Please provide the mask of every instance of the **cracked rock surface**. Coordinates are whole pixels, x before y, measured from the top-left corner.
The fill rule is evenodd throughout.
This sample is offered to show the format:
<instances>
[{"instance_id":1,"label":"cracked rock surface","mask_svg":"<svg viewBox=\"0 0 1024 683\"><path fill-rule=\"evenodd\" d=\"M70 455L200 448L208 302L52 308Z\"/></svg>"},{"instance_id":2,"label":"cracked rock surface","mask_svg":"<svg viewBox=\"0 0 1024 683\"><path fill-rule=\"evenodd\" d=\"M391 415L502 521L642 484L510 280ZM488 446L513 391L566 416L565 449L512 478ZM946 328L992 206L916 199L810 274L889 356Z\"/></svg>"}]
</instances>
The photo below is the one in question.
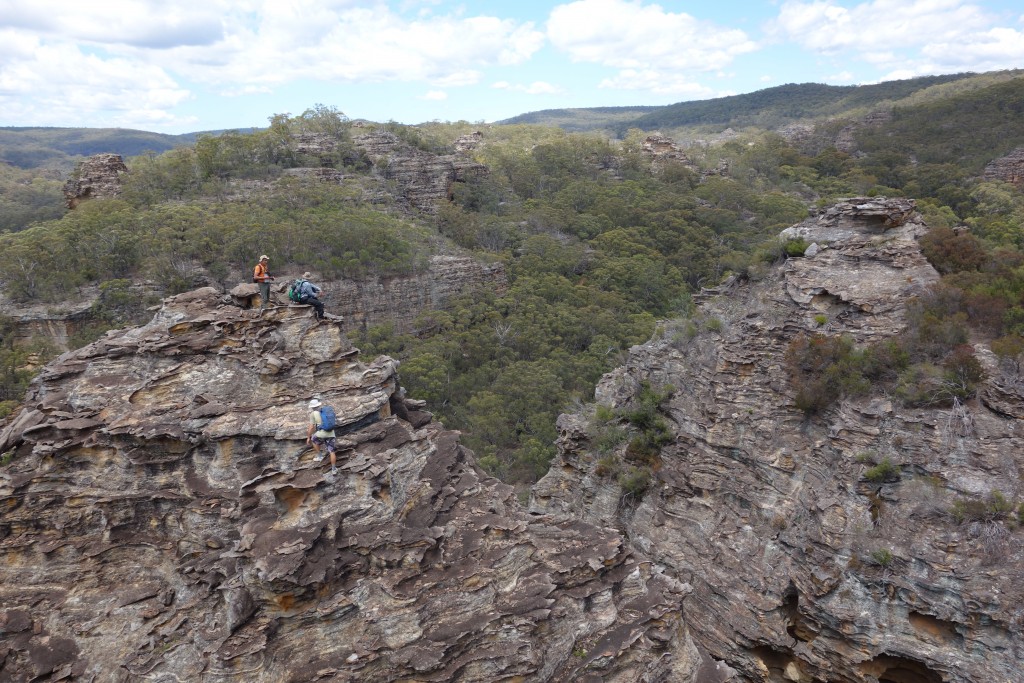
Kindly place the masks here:
<instances>
[{"instance_id":1,"label":"cracked rock surface","mask_svg":"<svg viewBox=\"0 0 1024 683\"><path fill-rule=\"evenodd\" d=\"M170 297L147 326L115 332L50 364L36 380L21 411L0 432L0 451L11 454L0 475L0 681L167 681L696 681L702 662L678 610L689 587L629 547L616 530L564 517L526 514L510 488L480 472L471 453L399 387L396 361L383 356L364 364L335 321L317 322L308 308L241 309L210 288ZM339 417L337 475L304 448L308 400L315 394L334 407Z\"/></svg>"},{"instance_id":2,"label":"cracked rock surface","mask_svg":"<svg viewBox=\"0 0 1024 683\"><path fill-rule=\"evenodd\" d=\"M799 334L847 334L858 345L893 337L905 326L906 302L939 277L920 253L916 239L926 228L907 199L862 198L845 201L784 232L818 246L756 281L735 282L699 297L701 315L720 323L693 337L667 323L662 337L632 349L627 364L604 377L595 392L599 405L628 408L643 382L676 390L661 410L670 434L641 497L625 495L609 461L628 465L625 440L610 457L599 449L593 416L583 413L560 416L559 454L547 475L533 488L532 511L566 515L621 529L632 545L694 588L684 600L684 615L696 644L733 671L723 680L780 683L1015 683L1023 680L1024 652L1019 635L1024 625L1024 538L1016 521L1024 462L1024 382L1019 369L998 361L984 342L975 340L974 351L988 374L975 399L953 408L908 408L883 393L840 402L810 420L796 408L783 357L790 342ZM960 524L951 512L955 504L990 505L994 491L1013 503L1012 512ZM886 458L899 469L898 477L872 482L865 472Z\"/></svg>"}]
</instances>

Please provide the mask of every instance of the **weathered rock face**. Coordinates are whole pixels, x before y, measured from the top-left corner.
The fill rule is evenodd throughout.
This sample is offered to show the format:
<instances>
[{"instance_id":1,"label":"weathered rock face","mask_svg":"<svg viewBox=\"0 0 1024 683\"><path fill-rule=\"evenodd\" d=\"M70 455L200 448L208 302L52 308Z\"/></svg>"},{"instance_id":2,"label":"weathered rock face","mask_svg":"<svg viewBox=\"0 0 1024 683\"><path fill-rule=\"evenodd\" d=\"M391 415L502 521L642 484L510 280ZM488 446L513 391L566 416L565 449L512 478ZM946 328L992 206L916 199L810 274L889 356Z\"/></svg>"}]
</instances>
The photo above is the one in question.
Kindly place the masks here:
<instances>
[{"instance_id":1,"label":"weathered rock face","mask_svg":"<svg viewBox=\"0 0 1024 683\"><path fill-rule=\"evenodd\" d=\"M453 144L455 151L461 154L467 154L474 151L482 145L483 139L483 134L479 131L475 131L458 137Z\"/></svg>"},{"instance_id":2,"label":"weathered rock face","mask_svg":"<svg viewBox=\"0 0 1024 683\"><path fill-rule=\"evenodd\" d=\"M983 177L987 180L998 180L1020 186L1024 186L1024 147L1016 149L1008 155L992 161L984 168Z\"/></svg>"},{"instance_id":3,"label":"weathered rock face","mask_svg":"<svg viewBox=\"0 0 1024 683\"><path fill-rule=\"evenodd\" d=\"M904 301L938 277L918 251L915 238L925 227L902 201L853 200L789 230L819 244L814 256L794 259L762 281L740 283L701 300L702 313L719 319L722 329L690 338L668 326L664 338L632 349L628 364L603 378L596 393L599 404L626 407L643 381L677 389L663 409L673 439L659 454L651 485L637 501L626 494L595 449L595 421L584 414L560 417L559 458L533 491L534 512L573 514L599 525L618 525L634 545L694 589L684 602L684 614L696 642L736 670L735 681L861 683L971 683L1020 681L1024 660L1019 634L1024 624L1022 542L1011 518L958 525L949 512L956 501L987 505L993 491L1019 502L1024 461L1024 380L1017 370L999 366L983 343L974 346L989 375L977 399L953 409L907 408L884 396L845 401L810 420L796 407L782 356L795 335L814 331L850 335L858 344L896 334L904 326ZM869 482L864 472L887 457L900 469L899 481Z\"/></svg>"},{"instance_id":4,"label":"weathered rock face","mask_svg":"<svg viewBox=\"0 0 1024 683\"><path fill-rule=\"evenodd\" d=\"M511 488L483 475L466 449L398 388L397 362L382 356L365 365L334 323L316 323L309 309L281 307L262 312L232 306L212 288L168 298L150 325L116 333L54 362L36 379L21 414L0 433L0 450L13 456L0 470L0 674L1 680L436 681L696 681L700 660L679 617L678 606L688 588L627 547L617 532L572 520L523 513ZM304 449L308 400L315 392L338 411L339 472L333 476Z\"/></svg>"},{"instance_id":5,"label":"weathered rock face","mask_svg":"<svg viewBox=\"0 0 1024 683\"><path fill-rule=\"evenodd\" d=\"M354 143L366 152L384 178L395 183L399 197L411 208L430 214L436 213L438 202L449 200L452 195L452 185L457 182L465 182L475 177L486 176L489 172L486 166L475 162L459 153L452 155L436 155L411 147L395 135L385 131L375 131L353 137ZM461 139L463 149L472 149L472 143Z\"/></svg>"},{"instance_id":6,"label":"weathered rock face","mask_svg":"<svg viewBox=\"0 0 1024 683\"><path fill-rule=\"evenodd\" d=\"M877 126L886 123L892 119L892 111L885 110L870 113L861 119L853 122L841 129L836 137L834 145L837 150L850 154L854 154L858 152L856 140L856 135L857 131L865 127Z\"/></svg>"},{"instance_id":7,"label":"weathered rock face","mask_svg":"<svg viewBox=\"0 0 1024 683\"><path fill-rule=\"evenodd\" d=\"M502 263L486 264L469 257L436 255L430 258L429 269L421 273L405 277L375 278L364 280L316 281L324 290L325 305L329 313L343 317L342 327L347 332L385 323L393 324L397 333L415 332L415 319L425 311L445 308L454 296L480 289L492 290L500 294L506 291L508 284ZM257 285L245 283L231 290L231 295L242 305L248 306L258 293ZM289 281L283 278L272 289L273 303L280 305L290 305L286 293Z\"/></svg>"},{"instance_id":8,"label":"weathered rock face","mask_svg":"<svg viewBox=\"0 0 1024 683\"><path fill-rule=\"evenodd\" d=\"M415 331L415 320L423 311L445 308L454 296L482 288L503 294L509 286L503 265L482 263L470 257L443 255L431 256L426 270L408 276L359 280L316 281L326 292L325 304L329 313L344 317L343 330L347 332L390 322L400 334ZM35 338L49 340L62 350L68 350L69 338L81 328L91 322L90 309L100 296L99 287L81 288L82 299L59 304L14 302L0 294L0 314L14 321L16 338L23 341ZM249 307L258 293L258 287L250 282L232 288L231 293L239 305ZM281 277L271 291L274 304L290 305L285 294L290 279ZM155 297L155 287L150 283L138 283L133 287L139 297Z\"/></svg>"},{"instance_id":9,"label":"weathered rock face","mask_svg":"<svg viewBox=\"0 0 1024 683\"><path fill-rule=\"evenodd\" d=\"M328 282L323 285L329 310L345 317L344 329L351 330L391 322L399 332L414 331L414 320L425 311L445 308L451 299L460 294L478 289L487 289L504 294L508 285L503 265L499 263L486 264L469 257L437 255L431 258L429 271L408 277L359 281L348 280Z\"/></svg>"},{"instance_id":10,"label":"weathered rock face","mask_svg":"<svg viewBox=\"0 0 1024 683\"><path fill-rule=\"evenodd\" d=\"M66 204L69 209L74 209L83 201L93 198L108 198L120 195L122 188L122 177L128 170L121 156L116 154L98 154L90 157L81 163L76 172L65 184L64 191Z\"/></svg>"},{"instance_id":11,"label":"weathered rock face","mask_svg":"<svg viewBox=\"0 0 1024 683\"><path fill-rule=\"evenodd\" d=\"M642 152L647 155L653 160L659 162L663 162L669 160L689 165L693 165L682 149L678 146L672 138L658 134L648 135L642 142L641 145Z\"/></svg>"}]
</instances>

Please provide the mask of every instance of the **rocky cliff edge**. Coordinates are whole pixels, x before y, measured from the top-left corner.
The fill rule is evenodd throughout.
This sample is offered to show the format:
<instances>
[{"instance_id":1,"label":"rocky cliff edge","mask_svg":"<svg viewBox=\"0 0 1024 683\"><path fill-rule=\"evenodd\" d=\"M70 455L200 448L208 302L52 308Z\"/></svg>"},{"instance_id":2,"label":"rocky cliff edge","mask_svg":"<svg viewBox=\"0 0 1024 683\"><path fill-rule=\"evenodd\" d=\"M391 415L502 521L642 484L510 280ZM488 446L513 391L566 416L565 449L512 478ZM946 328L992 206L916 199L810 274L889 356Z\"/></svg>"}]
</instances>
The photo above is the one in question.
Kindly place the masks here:
<instances>
[{"instance_id":1,"label":"rocky cliff edge","mask_svg":"<svg viewBox=\"0 0 1024 683\"><path fill-rule=\"evenodd\" d=\"M112 332L86 348L65 354L46 367L30 389L25 405L0 435L0 656L0 679L15 681L276 681L695 681L700 662L677 609L688 588L627 547L618 532L569 519L523 513L510 487L482 474L467 450L399 387L396 361L383 356L365 364L334 322L317 322L305 306L246 311L209 288L167 299L151 323L141 328ZM308 403L314 393L336 408L339 419L339 474L304 450Z\"/></svg>"},{"instance_id":2,"label":"rocky cliff edge","mask_svg":"<svg viewBox=\"0 0 1024 683\"><path fill-rule=\"evenodd\" d=\"M734 681L784 683L1020 683L1024 669L1024 605L1024 541L1015 510L1021 500L1024 457L1024 381L1019 370L1000 363L982 340L972 345L988 376L975 398L962 405L929 408L907 407L884 393L842 401L810 419L798 409L784 359L789 343L800 334L845 335L859 345L890 338L905 328L907 302L939 278L918 248L917 238L927 230L910 200L860 197L839 203L783 234L810 244L804 257L790 259L760 279L731 282L700 297L699 314L691 321L664 324L661 337L632 349L627 364L602 378L595 395L604 408L633 410L642 385L675 390L660 408L668 431L645 490L615 475L631 462L626 440L610 440L601 430L628 429L623 418L603 426L593 411L560 417L559 455L547 476L533 488L533 511L568 514L595 524L620 528L632 545L694 588L684 601L684 614L695 642L735 669ZM887 460L896 471L874 478L868 472ZM959 521L953 512L957 506L980 513Z\"/></svg>"}]
</instances>

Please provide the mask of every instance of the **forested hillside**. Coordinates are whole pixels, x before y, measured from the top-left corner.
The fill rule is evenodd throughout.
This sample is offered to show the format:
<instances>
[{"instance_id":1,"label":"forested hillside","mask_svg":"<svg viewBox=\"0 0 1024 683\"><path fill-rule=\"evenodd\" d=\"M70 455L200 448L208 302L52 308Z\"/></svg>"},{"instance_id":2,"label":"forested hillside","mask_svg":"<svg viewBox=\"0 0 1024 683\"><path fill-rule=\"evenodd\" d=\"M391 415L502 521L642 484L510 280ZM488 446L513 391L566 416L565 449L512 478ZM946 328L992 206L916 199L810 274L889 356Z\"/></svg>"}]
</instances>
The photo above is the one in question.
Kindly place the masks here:
<instances>
[{"instance_id":1,"label":"forested hillside","mask_svg":"<svg viewBox=\"0 0 1024 683\"><path fill-rule=\"evenodd\" d=\"M160 153L181 145L194 143L198 134L168 135L145 131L115 128L111 129L0 127L0 162L13 166L27 169L44 167L55 168L68 168L76 158L99 153L114 153L126 156L136 156L148 151Z\"/></svg>"},{"instance_id":2,"label":"forested hillside","mask_svg":"<svg viewBox=\"0 0 1024 683\"><path fill-rule=\"evenodd\" d=\"M631 127L651 132L656 130L682 138L713 134L726 130L776 129L789 124L823 122L829 119L849 119L895 106L906 107L942 100L1019 78L1024 74L1021 70L977 74L970 73L925 77L857 86L834 86L816 83L786 84L746 94L679 103L657 107L605 107L544 110L522 114L501 123L527 123L558 126L568 131L602 131L621 138Z\"/></svg>"},{"instance_id":3,"label":"forested hillside","mask_svg":"<svg viewBox=\"0 0 1024 683\"><path fill-rule=\"evenodd\" d=\"M80 344L109 327L144 319L146 302L126 300L127 282L148 279L165 295L210 282L232 286L231 274L246 271L260 252L272 252L276 269L314 270L325 278L387 277L413 272L433 253L461 251L504 264L510 280L508 293L469 291L445 311L424 311L413 332L400 335L387 325L369 329L356 342L365 354L387 353L401 360L402 383L451 428L460 429L484 466L510 482L530 482L544 472L554 451L555 417L574 402L590 400L596 379L620 362L625 349L654 335L658 318L684 318L683 335L716 328L714 319L691 318L690 295L731 275L758 279L772 262L800 254L804 245L778 243L777 233L840 196L881 195L913 197L934 231L927 252L948 282L940 307L926 311L941 327L989 335L1011 356L1021 353L1024 330L1024 196L1019 186L979 178L982 165L1024 143L1022 77L897 107L885 123L855 129L857 155L835 147L836 122L822 123L808 139L791 142L772 132L753 132L722 144L685 149L686 159L654 157L644 149L645 133L634 129L617 139L536 125L474 126L464 123L403 126L391 123L361 127L390 130L415 149L447 154L458 137L478 129L482 140L472 155L490 171L453 186L454 198L434 215L402 211L366 153L353 143L353 126L338 110L318 106L297 117L276 116L265 131L200 137L194 144L128 159L129 179L120 199L88 202L69 214L44 200L54 188L44 179L6 181L5 199L20 187L25 198L3 210L4 295L27 303L75 297L82 286L99 284L104 294L94 311L95 325ZM5 395L14 396L25 385L24 349L14 349L6 336ZM285 174L286 169L321 164L344 170L344 179L333 185ZM324 135L338 143L331 158L302 153L295 141L298 134ZM21 218L11 206L39 205ZM906 99L908 93L895 84L885 91Z\"/></svg>"}]
</instances>

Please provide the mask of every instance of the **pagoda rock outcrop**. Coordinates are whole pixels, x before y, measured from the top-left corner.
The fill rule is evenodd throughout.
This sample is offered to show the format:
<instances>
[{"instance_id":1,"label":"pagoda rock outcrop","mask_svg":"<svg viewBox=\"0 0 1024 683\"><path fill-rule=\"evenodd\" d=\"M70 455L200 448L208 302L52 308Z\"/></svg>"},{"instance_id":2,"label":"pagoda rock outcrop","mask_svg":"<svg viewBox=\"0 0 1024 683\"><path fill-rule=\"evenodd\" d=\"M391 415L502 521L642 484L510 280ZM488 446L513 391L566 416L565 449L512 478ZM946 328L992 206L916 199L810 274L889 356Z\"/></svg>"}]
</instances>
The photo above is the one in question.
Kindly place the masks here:
<instances>
[{"instance_id":1,"label":"pagoda rock outcrop","mask_svg":"<svg viewBox=\"0 0 1024 683\"><path fill-rule=\"evenodd\" d=\"M922 256L915 239L927 228L906 199L862 198L845 201L785 232L818 245L756 280L735 280L700 297L694 322L667 323L652 342L632 348L627 364L602 378L595 393L604 417L593 411L560 416L559 453L548 474L532 490L531 510L537 513L559 514L621 529L632 545L694 588L684 601L684 616L698 645L735 670L734 681L768 683L1009 683L1021 680L1024 658L1019 636L1024 622L1024 543L1015 521L1024 490L1019 474L1024 464L1024 386L1019 369L999 363L983 341L974 341L974 352L987 373L975 399L940 407L909 407L883 392L841 401L811 418L797 407L785 357L791 342L800 335L844 335L856 345L890 339L906 327L908 302L939 277ZM637 409L639 395L648 391L668 394L656 414L665 424L664 445L654 457L642 450L637 431L623 416ZM993 512L964 521L955 510L989 509ZM646 458L648 483L634 476ZM877 467L887 462L890 469L879 477Z\"/></svg>"},{"instance_id":2,"label":"pagoda rock outcrop","mask_svg":"<svg viewBox=\"0 0 1024 683\"><path fill-rule=\"evenodd\" d=\"M459 153L440 155L418 149L404 142L396 135L387 131L376 130L353 136L354 143L368 155L383 178L396 184L397 194L408 207L430 214L436 213L439 202L451 199L454 183L468 181L489 175L487 167L472 160L466 154L478 145L478 134L460 137L457 148Z\"/></svg>"},{"instance_id":3,"label":"pagoda rock outcrop","mask_svg":"<svg viewBox=\"0 0 1024 683\"><path fill-rule=\"evenodd\" d=\"M984 168L983 175L984 180L997 180L1013 184L1019 187L1024 187L1024 147L1019 147L1010 153L991 162Z\"/></svg>"},{"instance_id":4,"label":"pagoda rock outcrop","mask_svg":"<svg viewBox=\"0 0 1024 683\"><path fill-rule=\"evenodd\" d=\"M128 170L121 156L116 154L106 153L90 156L81 163L65 184L63 190L66 204L69 209L74 209L83 201L94 198L109 198L119 196L122 190L123 176Z\"/></svg>"},{"instance_id":5,"label":"pagoda rock outcrop","mask_svg":"<svg viewBox=\"0 0 1024 683\"><path fill-rule=\"evenodd\" d=\"M227 296L207 287L167 299L148 325L114 332L49 364L33 383L24 405L0 433L0 642L0 679L100 681L184 680L253 681L696 681L702 664L677 608L690 588L633 550L614 529L521 511L513 489L482 473L470 452L400 388L397 362L384 356L363 363L336 323L315 320L309 307L240 308ZM306 448L307 403L314 394L336 409L339 422L337 475Z\"/></svg>"}]
</instances>

